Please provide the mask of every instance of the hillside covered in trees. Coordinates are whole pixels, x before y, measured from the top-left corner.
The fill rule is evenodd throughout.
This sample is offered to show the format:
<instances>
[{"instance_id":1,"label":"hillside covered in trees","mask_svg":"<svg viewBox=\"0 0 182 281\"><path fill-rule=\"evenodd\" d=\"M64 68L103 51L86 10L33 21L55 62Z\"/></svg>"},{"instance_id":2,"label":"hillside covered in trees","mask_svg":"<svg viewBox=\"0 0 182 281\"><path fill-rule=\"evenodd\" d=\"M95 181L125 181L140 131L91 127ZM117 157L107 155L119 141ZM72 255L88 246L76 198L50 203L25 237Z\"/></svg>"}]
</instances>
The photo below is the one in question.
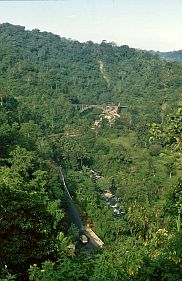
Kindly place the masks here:
<instances>
[{"instance_id":1,"label":"hillside covered in trees","mask_svg":"<svg viewBox=\"0 0 182 281\"><path fill-rule=\"evenodd\" d=\"M103 41L100 45L92 42L81 43L39 30L26 31L24 27L6 23L0 25L0 202L0 280L13 280L60 281L64 280L95 281L117 280L130 281L182 281L182 241L181 222L182 200L182 157L181 153L182 127L182 66L176 62L172 62L160 59L159 55ZM79 238L79 230L72 224L69 216L67 199L64 187L60 180L58 166L62 166L70 193L78 207L83 224L93 221L92 228L104 242L103 248L92 251L85 247L77 247ZM120 105L118 111L113 113L112 105ZM82 110L82 105L88 105L88 110ZM111 200L107 200L106 193L111 194ZM89 108L90 104L102 106Z\"/></svg>"},{"instance_id":2,"label":"hillside covered in trees","mask_svg":"<svg viewBox=\"0 0 182 281\"><path fill-rule=\"evenodd\" d=\"M158 52L159 56L169 61L175 61L181 64L182 62L182 50L178 50L180 51L163 52Z\"/></svg>"}]
</instances>

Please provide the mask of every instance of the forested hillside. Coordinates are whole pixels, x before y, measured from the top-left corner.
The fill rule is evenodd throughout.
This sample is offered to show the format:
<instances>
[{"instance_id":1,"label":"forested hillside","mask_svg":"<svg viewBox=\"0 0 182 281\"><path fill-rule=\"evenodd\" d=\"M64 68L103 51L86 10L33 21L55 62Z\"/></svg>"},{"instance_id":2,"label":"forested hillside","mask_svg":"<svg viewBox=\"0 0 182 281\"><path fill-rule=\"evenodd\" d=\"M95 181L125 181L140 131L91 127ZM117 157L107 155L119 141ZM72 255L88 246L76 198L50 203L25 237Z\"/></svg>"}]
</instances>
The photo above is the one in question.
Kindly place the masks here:
<instances>
[{"instance_id":1,"label":"forested hillside","mask_svg":"<svg viewBox=\"0 0 182 281\"><path fill-rule=\"evenodd\" d=\"M26 31L24 27L7 24L0 24L0 209L0 280L24 280L47 281L69 280L100 281L112 280L135 281L182 281L182 242L181 221L182 199L182 158L181 154L182 126L182 67L178 63L166 61L151 53L103 41L100 45L92 42L81 43L39 30ZM68 188L84 225L91 221L93 229L104 243L103 248L92 251L84 245L78 247L79 229L71 223L66 192L60 180L59 169L60 164L63 170ZM111 105L121 105L116 110ZM87 110L83 110L82 105L87 105ZM106 198L109 193L111 198Z\"/></svg>"},{"instance_id":2,"label":"forested hillside","mask_svg":"<svg viewBox=\"0 0 182 281\"><path fill-rule=\"evenodd\" d=\"M178 50L180 51L163 52L158 52L159 56L166 59L166 60L171 61L175 61L181 64L182 62L182 50Z\"/></svg>"}]
</instances>

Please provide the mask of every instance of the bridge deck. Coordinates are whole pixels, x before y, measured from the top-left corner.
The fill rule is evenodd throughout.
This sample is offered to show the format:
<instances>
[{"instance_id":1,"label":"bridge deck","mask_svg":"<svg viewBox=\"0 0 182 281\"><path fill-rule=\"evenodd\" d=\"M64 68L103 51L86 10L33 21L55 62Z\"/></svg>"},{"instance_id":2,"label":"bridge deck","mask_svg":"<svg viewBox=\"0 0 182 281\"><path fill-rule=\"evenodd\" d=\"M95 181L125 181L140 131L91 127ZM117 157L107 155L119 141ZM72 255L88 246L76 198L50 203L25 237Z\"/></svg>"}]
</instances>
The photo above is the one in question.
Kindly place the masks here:
<instances>
[{"instance_id":1,"label":"bridge deck","mask_svg":"<svg viewBox=\"0 0 182 281\"><path fill-rule=\"evenodd\" d=\"M97 104L72 104L72 106L76 109L78 109L82 111L82 112L88 109L95 108L99 109L104 110L111 108L113 109L120 110L122 108L127 108L127 106L123 105L125 106L117 105L110 104L106 105L102 104L101 105Z\"/></svg>"}]
</instances>

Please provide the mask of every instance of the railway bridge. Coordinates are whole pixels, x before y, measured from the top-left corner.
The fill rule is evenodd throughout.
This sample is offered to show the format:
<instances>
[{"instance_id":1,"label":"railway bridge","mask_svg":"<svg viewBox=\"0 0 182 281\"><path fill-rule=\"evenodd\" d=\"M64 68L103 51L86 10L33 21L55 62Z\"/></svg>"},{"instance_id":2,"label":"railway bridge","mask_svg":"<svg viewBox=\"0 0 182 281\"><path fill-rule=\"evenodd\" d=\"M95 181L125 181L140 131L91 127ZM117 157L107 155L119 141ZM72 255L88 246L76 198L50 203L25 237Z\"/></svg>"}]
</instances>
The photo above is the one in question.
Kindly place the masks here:
<instances>
[{"instance_id":1,"label":"railway bridge","mask_svg":"<svg viewBox=\"0 0 182 281\"><path fill-rule=\"evenodd\" d=\"M123 108L127 108L127 106L123 105L122 107L119 103L118 105L111 104L105 105L107 104L72 104L72 105L75 109L81 111L79 112L83 112L89 109L93 109L94 108L102 110L102 111L109 110L113 109L114 110L118 113L120 113L121 109Z\"/></svg>"}]
</instances>

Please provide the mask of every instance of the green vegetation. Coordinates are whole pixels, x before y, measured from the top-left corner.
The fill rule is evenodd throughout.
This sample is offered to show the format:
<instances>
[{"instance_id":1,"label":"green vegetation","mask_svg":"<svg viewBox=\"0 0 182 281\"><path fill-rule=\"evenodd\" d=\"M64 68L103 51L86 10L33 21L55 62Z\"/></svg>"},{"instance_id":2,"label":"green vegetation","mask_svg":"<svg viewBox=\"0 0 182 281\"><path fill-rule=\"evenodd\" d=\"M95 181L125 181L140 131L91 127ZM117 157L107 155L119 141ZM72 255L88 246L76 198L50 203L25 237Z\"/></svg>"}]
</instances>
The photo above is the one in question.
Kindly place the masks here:
<instances>
[{"instance_id":1,"label":"green vegetation","mask_svg":"<svg viewBox=\"0 0 182 281\"><path fill-rule=\"evenodd\" d=\"M179 51L163 52L156 52L160 55L159 56L169 61L176 61L181 64L182 62L182 52L180 49Z\"/></svg>"},{"instance_id":2,"label":"green vegetation","mask_svg":"<svg viewBox=\"0 0 182 281\"><path fill-rule=\"evenodd\" d=\"M181 223L182 201L182 176L181 172L182 158L182 104L180 103L182 90L182 67L176 63L162 60L156 55L124 46L119 47L104 41L99 45L92 42L80 43L38 30L26 31L22 26L14 26L7 23L0 26L0 124L0 280L60 281L64 280L105 281L119 280L124 281L180 281L182 274L182 236ZM79 231L70 221L67 195L59 177L58 166L62 166L68 187L84 224L92 220L93 229L104 242L104 247L95 251L85 248L78 249L77 244ZM106 105L119 104L128 106L119 113L113 122L108 122L98 108L79 111L72 104L95 104ZM108 191L112 192L115 201L109 204L104 195Z\"/></svg>"}]
</instances>

